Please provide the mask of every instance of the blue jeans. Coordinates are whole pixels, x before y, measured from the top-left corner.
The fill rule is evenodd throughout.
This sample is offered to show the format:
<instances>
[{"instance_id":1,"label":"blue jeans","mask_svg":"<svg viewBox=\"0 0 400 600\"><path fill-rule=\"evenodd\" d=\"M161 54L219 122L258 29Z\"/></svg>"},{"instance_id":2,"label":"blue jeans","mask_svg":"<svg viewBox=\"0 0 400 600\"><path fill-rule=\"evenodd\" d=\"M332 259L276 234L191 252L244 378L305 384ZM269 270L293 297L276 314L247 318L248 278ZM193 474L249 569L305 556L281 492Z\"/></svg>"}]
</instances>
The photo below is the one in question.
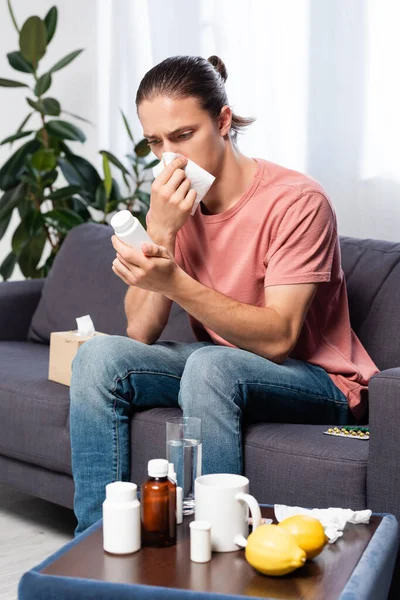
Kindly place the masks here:
<instances>
[{"instance_id":1,"label":"blue jeans","mask_svg":"<svg viewBox=\"0 0 400 600\"><path fill-rule=\"evenodd\" d=\"M130 481L130 437L129 420L134 410L158 407L181 407L185 416L195 416L202 418L203 452L203 473L223 472L230 473L241 473L243 459L241 428L243 421L259 421L322 424L345 424L352 421L346 398L321 367L288 358L281 366L248 351L201 342L191 344L165 342L149 345L122 336L98 336L88 341L81 346L74 359L72 369L70 423L73 474L75 486L74 509L78 521L75 536L101 518L106 483L118 480Z\"/></svg>"}]
</instances>

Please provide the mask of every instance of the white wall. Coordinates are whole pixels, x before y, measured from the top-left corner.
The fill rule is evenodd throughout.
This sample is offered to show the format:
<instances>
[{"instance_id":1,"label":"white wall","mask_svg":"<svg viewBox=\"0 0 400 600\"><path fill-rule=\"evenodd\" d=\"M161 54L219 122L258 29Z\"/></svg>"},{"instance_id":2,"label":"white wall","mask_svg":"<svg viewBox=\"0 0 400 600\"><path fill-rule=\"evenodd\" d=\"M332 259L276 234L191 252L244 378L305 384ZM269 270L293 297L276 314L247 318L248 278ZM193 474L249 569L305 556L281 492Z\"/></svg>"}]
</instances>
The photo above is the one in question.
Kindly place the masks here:
<instances>
[{"instance_id":1,"label":"white wall","mask_svg":"<svg viewBox=\"0 0 400 600\"><path fill-rule=\"evenodd\" d=\"M245 0L199 0L201 7L199 53L206 57L215 53L225 61L229 74L227 82L228 98L240 115L257 117L256 121L241 140L240 145L245 154L261 157L308 174L320 181L330 196L338 216L339 234L400 241L400 79L398 75L400 0ZM164 55L170 48L169 35L164 41ZM187 43L180 53L191 52L191 46Z\"/></svg>"},{"instance_id":2,"label":"white wall","mask_svg":"<svg viewBox=\"0 0 400 600\"><path fill-rule=\"evenodd\" d=\"M45 56L42 61L40 73L45 71L61 58L78 48L85 48L85 51L68 66L54 74L52 86L48 93L59 100L62 108L87 118L96 124L98 120L97 89L97 67L96 0L63 0L62 2L53 0L13 0L14 13L20 28L28 16L38 15L43 18L51 6L57 5L59 12L58 28ZM0 87L0 140L15 132L30 109L25 99L29 90L22 88L13 89ZM18 49L17 33L10 19L6 2L2 0L0 4L0 77L30 82L31 77L16 71L9 66L6 56L8 52ZM83 129L87 136L87 140L83 146L78 142L71 143L78 153L98 166L98 135L96 127L88 125L65 115L66 120L70 120ZM14 216L4 237L0 242L0 265L11 249L11 237L20 219L14 210ZM0 165L4 164L10 153L10 146L0 146ZM24 279L17 266L10 280ZM13 152L18 146L18 141L13 147Z\"/></svg>"},{"instance_id":3,"label":"white wall","mask_svg":"<svg viewBox=\"0 0 400 600\"><path fill-rule=\"evenodd\" d=\"M101 106L102 143L122 157L127 143L122 126L115 121L117 106L123 106L136 128L133 96L141 78L149 67L172 55L218 55L224 60L229 74L227 85L228 100L238 114L258 119L239 141L240 148L246 155L260 157L308 174L320 181L330 196L337 213L340 234L352 236L400 241L400 154L398 148L400 133L400 79L398 75L400 0L234 0L125 0L99 0L98 9L101 36L111 40L102 61L105 79L113 83L107 87L108 101ZM136 29L140 22L140 40Z\"/></svg>"},{"instance_id":4,"label":"white wall","mask_svg":"<svg viewBox=\"0 0 400 600\"><path fill-rule=\"evenodd\" d=\"M340 234L400 241L400 155L398 149L400 134L400 80L398 75L400 4L397 0L222 0L65 0L57 3L60 13L59 29L43 64L48 66L72 50L83 46L87 50L72 64L55 75L55 83L51 90L65 107L98 123L98 130L83 125L89 139L82 147L82 154L99 166L97 151L104 146L123 158L128 142L118 109L124 107L136 136L142 134L134 104L135 92L142 76L154 64L173 54L220 55L226 63L229 74L227 86L229 100L240 115L257 117L257 121L241 140L240 147L247 155L258 156L307 173L320 181L330 195L336 210ZM13 133L27 113L23 90L0 89L0 137ZM5 55L17 47L16 33L10 21L5 0L0 0L0 77L16 78L20 75L9 67ZM52 2L45 0L13 0L19 23L34 13L44 16ZM16 215L5 237L0 242L0 261L9 252L11 234L17 223ZM8 148L0 147L0 165L7 158ZM21 278L19 271L15 270L13 278Z\"/></svg>"}]
</instances>

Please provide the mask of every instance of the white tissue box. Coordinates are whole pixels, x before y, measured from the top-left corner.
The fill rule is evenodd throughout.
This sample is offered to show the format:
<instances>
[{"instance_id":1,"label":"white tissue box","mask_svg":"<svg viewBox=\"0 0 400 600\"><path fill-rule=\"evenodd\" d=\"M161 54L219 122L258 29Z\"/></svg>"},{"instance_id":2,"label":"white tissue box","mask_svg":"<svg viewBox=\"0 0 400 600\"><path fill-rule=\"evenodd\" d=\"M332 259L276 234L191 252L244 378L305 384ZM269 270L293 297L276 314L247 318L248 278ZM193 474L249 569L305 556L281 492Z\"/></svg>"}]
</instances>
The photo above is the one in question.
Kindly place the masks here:
<instances>
[{"instance_id":1,"label":"white tissue box","mask_svg":"<svg viewBox=\"0 0 400 600\"><path fill-rule=\"evenodd\" d=\"M50 338L50 347L49 364L48 379L70 387L71 375L72 371L71 368L73 359L81 345L88 340L95 336L108 335L103 333L97 332L91 335L77 335L77 331L68 331L64 332L52 332Z\"/></svg>"}]
</instances>

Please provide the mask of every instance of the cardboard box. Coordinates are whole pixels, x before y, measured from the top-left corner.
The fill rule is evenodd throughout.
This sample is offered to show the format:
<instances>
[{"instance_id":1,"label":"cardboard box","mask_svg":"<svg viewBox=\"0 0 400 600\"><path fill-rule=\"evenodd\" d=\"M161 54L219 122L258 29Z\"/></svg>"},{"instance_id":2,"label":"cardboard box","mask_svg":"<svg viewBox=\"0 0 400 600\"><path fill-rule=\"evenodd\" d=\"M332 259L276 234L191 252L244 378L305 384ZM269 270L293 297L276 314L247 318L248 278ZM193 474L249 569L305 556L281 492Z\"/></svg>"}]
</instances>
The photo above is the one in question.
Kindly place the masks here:
<instances>
[{"instance_id":1,"label":"cardboard box","mask_svg":"<svg viewBox=\"0 0 400 600\"><path fill-rule=\"evenodd\" d=\"M52 332L50 338L50 347L49 364L48 379L70 387L72 368L72 362L79 348L83 343L92 338L97 336L108 335L100 332L96 332L92 335L77 335L77 331L70 331L64 332Z\"/></svg>"}]
</instances>

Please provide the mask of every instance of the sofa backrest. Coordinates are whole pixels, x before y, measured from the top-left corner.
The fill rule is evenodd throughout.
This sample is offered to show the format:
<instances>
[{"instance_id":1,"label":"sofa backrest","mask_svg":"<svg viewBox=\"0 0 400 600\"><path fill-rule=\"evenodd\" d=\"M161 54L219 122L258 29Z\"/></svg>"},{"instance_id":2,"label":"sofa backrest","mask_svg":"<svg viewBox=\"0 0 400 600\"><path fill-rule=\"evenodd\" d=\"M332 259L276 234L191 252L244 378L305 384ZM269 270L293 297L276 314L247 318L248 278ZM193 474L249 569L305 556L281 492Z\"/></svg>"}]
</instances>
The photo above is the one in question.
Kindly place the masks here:
<instances>
[{"instance_id":1,"label":"sofa backrest","mask_svg":"<svg viewBox=\"0 0 400 600\"><path fill-rule=\"evenodd\" d=\"M45 281L40 302L32 319L28 335L29 340L38 342L49 343L51 331L76 330L76 317L90 314L97 331L110 334L126 335L127 323L124 308L124 299L128 286L112 271L111 267L116 254L111 242L113 231L111 226L92 223L85 223L71 230L64 242ZM173 303L168 323L160 339L186 342L194 339L187 315L179 306Z\"/></svg>"},{"instance_id":2,"label":"sofa backrest","mask_svg":"<svg viewBox=\"0 0 400 600\"><path fill-rule=\"evenodd\" d=\"M353 329L376 364L382 370L400 366L400 244L387 241L341 237L340 241L342 257L342 265L346 279L348 294L351 324Z\"/></svg>"},{"instance_id":3,"label":"sofa backrest","mask_svg":"<svg viewBox=\"0 0 400 600\"><path fill-rule=\"evenodd\" d=\"M28 339L39 342L49 343L50 332L76 329L76 318L90 313L97 331L111 334L126 335L126 320L123 301L128 287L110 268L116 254L110 240L114 230L110 226L91 223L86 223L75 228L70 232L56 258L44 285L42 296L31 323ZM354 330L379 368L384 369L400 365L400 244L391 242L341 237L342 263L347 283L351 322ZM169 321L160 339L189 342L194 340L187 315L178 305L173 304Z\"/></svg>"}]
</instances>

